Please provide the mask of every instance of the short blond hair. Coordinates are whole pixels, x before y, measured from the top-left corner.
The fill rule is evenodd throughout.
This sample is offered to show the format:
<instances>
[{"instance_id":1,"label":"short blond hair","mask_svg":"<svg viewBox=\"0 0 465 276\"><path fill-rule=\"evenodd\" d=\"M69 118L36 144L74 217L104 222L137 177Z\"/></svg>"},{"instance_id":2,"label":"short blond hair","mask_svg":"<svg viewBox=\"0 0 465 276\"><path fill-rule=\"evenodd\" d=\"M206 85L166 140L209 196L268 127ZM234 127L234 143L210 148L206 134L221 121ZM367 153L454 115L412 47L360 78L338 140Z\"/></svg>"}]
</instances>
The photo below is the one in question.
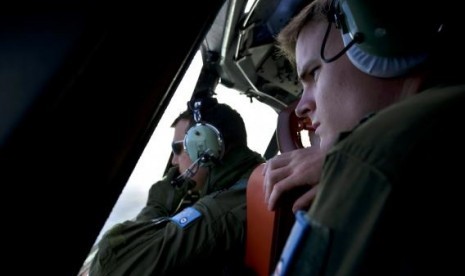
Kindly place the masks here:
<instances>
[{"instance_id":1,"label":"short blond hair","mask_svg":"<svg viewBox=\"0 0 465 276\"><path fill-rule=\"evenodd\" d=\"M306 24L311 21L317 22L328 21L328 16L330 8L331 2L330 0L314 0L316 1L311 1L311 3L305 6L280 32L277 37L278 47L283 55L293 64L295 65L295 49L299 33Z\"/></svg>"}]
</instances>

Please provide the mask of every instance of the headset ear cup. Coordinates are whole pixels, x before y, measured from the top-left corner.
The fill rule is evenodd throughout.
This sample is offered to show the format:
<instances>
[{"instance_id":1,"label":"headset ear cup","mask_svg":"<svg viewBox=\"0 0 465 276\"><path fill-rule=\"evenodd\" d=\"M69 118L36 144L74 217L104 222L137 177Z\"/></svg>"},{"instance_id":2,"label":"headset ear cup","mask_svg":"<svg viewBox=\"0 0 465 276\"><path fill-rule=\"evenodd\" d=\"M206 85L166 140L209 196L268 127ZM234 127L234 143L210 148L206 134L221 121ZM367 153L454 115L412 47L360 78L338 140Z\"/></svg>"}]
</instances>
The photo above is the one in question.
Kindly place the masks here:
<instances>
[{"instance_id":1,"label":"headset ear cup","mask_svg":"<svg viewBox=\"0 0 465 276\"><path fill-rule=\"evenodd\" d=\"M390 78L403 75L428 60L430 52L430 47L438 38L442 24L442 15L438 14L433 6L424 4L419 1L403 1L397 0L389 1L333 0L331 7L331 12L341 19L338 23L341 27L345 47L352 42L357 35L363 40L352 45L347 52L348 57L355 66L363 72L373 76ZM424 8L418 13L420 4Z\"/></svg>"},{"instance_id":2,"label":"headset ear cup","mask_svg":"<svg viewBox=\"0 0 465 276\"><path fill-rule=\"evenodd\" d=\"M205 123L198 123L190 128L187 132L184 139L184 147L188 155L193 162L199 161L201 166L208 166L213 164L219 161L223 157L225 149L223 139L221 133L212 125Z\"/></svg>"},{"instance_id":3,"label":"headset ear cup","mask_svg":"<svg viewBox=\"0 0 465 276\"><path fill-rule=\"evenodd\" d=\"M428 56L426 52L408 56L390 57L384 57L372 55L360 49L356 43L347 51L347 55L352 64L361 71L369 75L382 78L391 78L400 76L406 73L411 69L421 64L427 60ZM343 34L344 45L347 45L351 39L349 34Z\"/></svg>"}]
</instances>

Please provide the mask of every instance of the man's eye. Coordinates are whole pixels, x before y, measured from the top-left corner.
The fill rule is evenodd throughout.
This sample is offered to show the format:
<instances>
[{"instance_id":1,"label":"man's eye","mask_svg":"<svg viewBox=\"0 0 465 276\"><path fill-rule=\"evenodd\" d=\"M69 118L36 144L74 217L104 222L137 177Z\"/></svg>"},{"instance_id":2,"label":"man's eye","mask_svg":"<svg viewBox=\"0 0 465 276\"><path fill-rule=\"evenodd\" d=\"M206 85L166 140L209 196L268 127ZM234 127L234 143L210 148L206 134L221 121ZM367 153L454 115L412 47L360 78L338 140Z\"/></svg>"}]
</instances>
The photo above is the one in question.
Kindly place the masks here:
<instances>
[{"instance_id":1,"label":"man's eye","mask_svg":"<svg viewBox=\"0 0 465 276\"><path fill-rule=\"evenodd\" d=\"M316 82L318 80L319 72L320 67L316 67L309 72L309 73L314 81Z\"/></svg>"}]
</instances>

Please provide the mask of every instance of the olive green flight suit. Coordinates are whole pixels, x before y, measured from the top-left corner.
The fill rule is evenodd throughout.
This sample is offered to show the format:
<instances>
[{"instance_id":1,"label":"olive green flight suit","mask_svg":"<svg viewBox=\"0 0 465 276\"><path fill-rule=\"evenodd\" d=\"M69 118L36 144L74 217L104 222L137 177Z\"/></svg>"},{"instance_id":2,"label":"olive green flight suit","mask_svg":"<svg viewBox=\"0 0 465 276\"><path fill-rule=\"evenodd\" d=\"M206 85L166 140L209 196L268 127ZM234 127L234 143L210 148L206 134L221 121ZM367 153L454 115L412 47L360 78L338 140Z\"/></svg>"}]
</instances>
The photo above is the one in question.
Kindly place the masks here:
<instances>
[{"instance_id":1,"label":"olive green flight suit","mask_svg":"<svg viewBox=\"0 0 465 276\"><path fill-rule=\"evenodd\" d=\"M99 249L92 263L90 270L90 276L125 275L189 275L237 275L242 272L242 265L244 256L246 212L246 186L249 175L256 166L265 161L262 157L246 147L231 150L223 159L221 164L215 166L211 171L207 190L196 203L174 214L181 198L186 192L175 188L170 184L175 174L173 170L169 171L166 177L151 187L147 204L135 221L129 221L116 225L105 234L99 243Z\"/></svg>"},{"instance_id":2,"label":"olive green flight suit","mask_svg":"<svg viewBox=\"0 0 465 276\"><path fill-rule=\"evenodd\" d=\"M465 275L463 261L464 236L465 232L463 227L464 209L465 162L461 158L465 156L465 132L462 128L465 124L465 85L432 88L381 111L363 122L350 133L344 133L326 158L316 200L305 217L310 227L296 247L287 275L452 275Z\"/></svg>"}]
</instances>

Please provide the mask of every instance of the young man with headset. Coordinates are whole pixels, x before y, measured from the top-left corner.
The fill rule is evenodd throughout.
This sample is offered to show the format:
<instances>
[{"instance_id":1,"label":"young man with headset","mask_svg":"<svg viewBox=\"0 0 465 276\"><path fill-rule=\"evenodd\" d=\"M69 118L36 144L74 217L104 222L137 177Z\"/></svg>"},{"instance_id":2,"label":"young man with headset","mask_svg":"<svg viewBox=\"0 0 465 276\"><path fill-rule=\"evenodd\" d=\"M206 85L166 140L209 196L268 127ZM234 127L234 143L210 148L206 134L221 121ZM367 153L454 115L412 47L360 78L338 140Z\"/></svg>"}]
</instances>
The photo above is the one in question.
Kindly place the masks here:
<instances>
[{"instance_id":1,"label":"young man with headset","mask_svg":"<svg viewBox=\"0 0 465 276\"><path fill-rule=\"evenodd\" d=\"M275 271L277 275L462 275L465 270L458 252L463 248L462 205L463 163L458 158L465 155L465 133L462 129L465 98L463 27L463 21L453 1L430 3L416 0L406 1L317 0L302 9L280 33L278 39L283 50L295 64L303 86L303 93L296 110L297 116L310 118L320 141L319 146L293 152L293 157L299 156L300 176L289 167L291 154L276 157L268 162L265 172L266 198L272 210L279 204L279 199L296 186L308 186L308 192L301 197L298 206L312 206L307 210L296 211L296 222Z\"/></svg>"},{"instance_id":2,"label":"young man with headset","mask_svg":"<svg viewBox=\"0 0 465 276\"><path fill-rule=\"evenodd\" d=\"M91 266L90 276L103 275L237 275L244 273L243 266L245 239L246 203L246 187L249 176L254 168L265 161L261 156L248 148L245 125L239 113L226 104L219 104L215 98L205 98L200 100L191 100L188 109L179 115L172 125L175 130L172 146L173 150L172 165L163 179L151 187L146 205L134 221L129 221L116 225L105 234L99 244L99 250Z\"/></svg>"}]
</instances>

